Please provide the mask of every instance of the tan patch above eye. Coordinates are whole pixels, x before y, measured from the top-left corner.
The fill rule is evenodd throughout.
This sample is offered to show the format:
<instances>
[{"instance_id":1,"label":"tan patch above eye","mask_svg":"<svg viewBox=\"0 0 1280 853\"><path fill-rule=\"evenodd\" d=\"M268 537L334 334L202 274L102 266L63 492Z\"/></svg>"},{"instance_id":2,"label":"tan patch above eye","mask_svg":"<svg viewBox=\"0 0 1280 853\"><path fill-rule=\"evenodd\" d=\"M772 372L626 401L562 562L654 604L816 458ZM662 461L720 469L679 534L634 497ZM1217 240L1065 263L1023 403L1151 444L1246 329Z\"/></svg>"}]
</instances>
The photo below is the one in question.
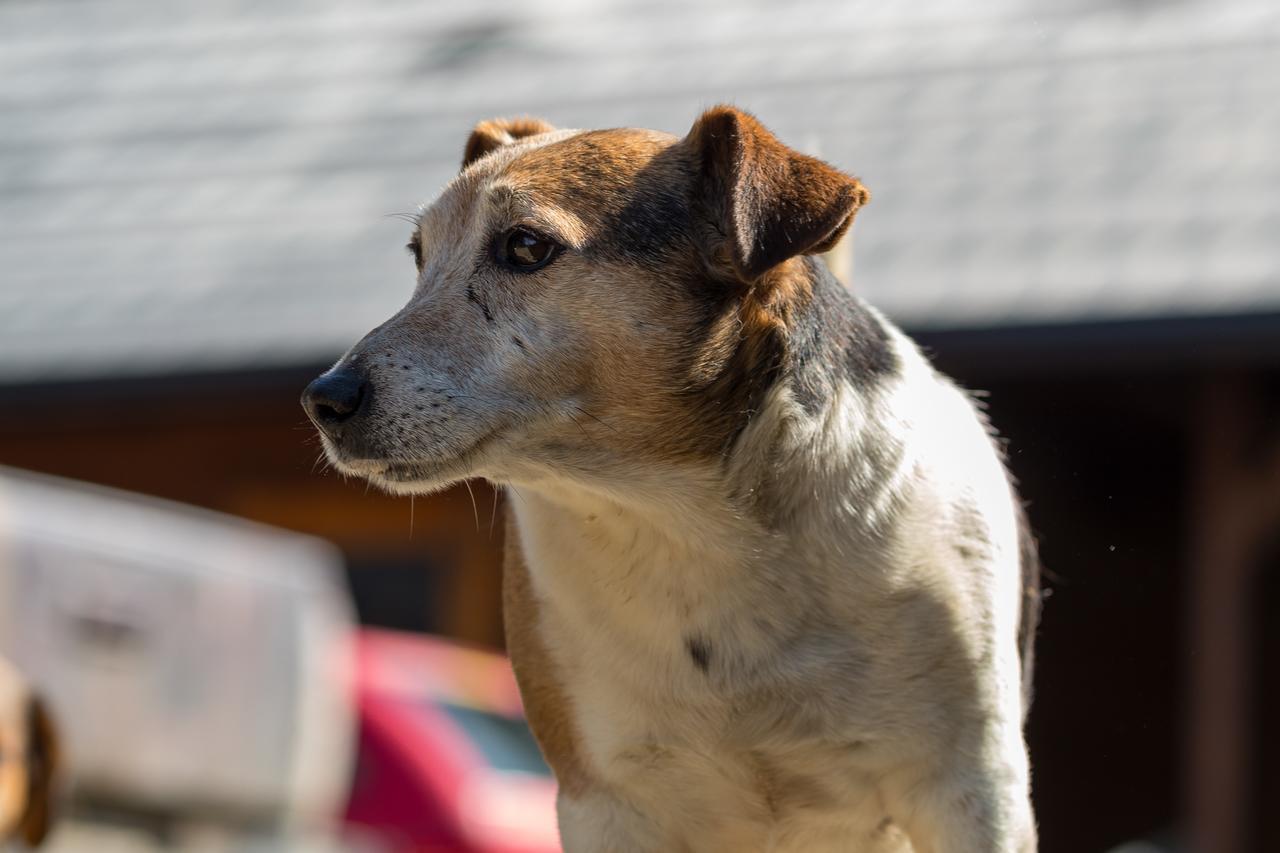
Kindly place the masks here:
<instances>
[{"instance_id":1,"label":"tan patch above eye","mask_svg":"<svg viewBox=\"0 0 1280 853\"><path fill-rule=\"evenodd\" d=\"M488 198L492 212L490 221L499 224L504 234L513 229L524 229L534 233L543 235L571 249L579 249L586 244L590 237L590 231L582 217L563 207L536 199L513 182L505 180L489 185Z\"/></svg>"},{"instance_id":2,"label":"tan patch above eye","mask_svg":"<svg viewBox=\"0 0 1280 853\"><path fill-rule=\"evenodd\" d=\"M582 218L570 211L550 205L536 205L531 208L532 215L529 219L540 224L530 226L530 230L545 234L569 248L581 248L590 239L589 230Z\"/></svg>"}]
</instances>

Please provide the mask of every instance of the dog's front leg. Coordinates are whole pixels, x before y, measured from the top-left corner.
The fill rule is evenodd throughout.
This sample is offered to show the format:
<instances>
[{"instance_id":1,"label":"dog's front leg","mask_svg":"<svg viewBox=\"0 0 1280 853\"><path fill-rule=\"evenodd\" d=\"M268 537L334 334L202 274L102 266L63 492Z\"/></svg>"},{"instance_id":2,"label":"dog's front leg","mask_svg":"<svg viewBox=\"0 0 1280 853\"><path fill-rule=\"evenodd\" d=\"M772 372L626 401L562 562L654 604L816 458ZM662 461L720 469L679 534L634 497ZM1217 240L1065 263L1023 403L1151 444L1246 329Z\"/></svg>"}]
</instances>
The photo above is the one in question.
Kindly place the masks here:
<instances>
[{"instance_id":1,"label":"dog's front leg","mask_svg":"<svg viewBox=\"0 0 1280 853\"><path fill-rule=\"evenodd\" d=\"M557 798L557 812L562 846L565 853L675 853L681 850L679 846L674 847L663 837L660 828L633 807L607 793L593 791L571 796L561 792Z\"/></svg>"},{"instance_id":2,"label":"dog's front leg","mask_svg":"<svg viewBox=\"0 0 1280 853\"><path fill-rule=\"evenodd\" d=\"M1025 754L1019 754L1006 759L971 762L919 780L912 786L911 805L903 823L916 853L1037 853L1037 836L1028 792Z\"/></svg>"}]
</instances>

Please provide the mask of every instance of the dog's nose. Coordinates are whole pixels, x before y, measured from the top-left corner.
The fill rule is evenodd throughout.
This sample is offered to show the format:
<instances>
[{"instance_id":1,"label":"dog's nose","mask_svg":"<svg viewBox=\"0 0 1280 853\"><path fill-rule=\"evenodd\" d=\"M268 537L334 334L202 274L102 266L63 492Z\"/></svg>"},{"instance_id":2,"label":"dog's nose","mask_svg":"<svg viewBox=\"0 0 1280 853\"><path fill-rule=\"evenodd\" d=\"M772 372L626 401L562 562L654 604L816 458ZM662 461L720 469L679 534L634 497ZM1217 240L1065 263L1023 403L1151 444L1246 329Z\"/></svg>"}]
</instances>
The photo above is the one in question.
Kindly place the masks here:
<instances>
[{"instance_id":1,"label":"dog's nose","mask_svg":"<svg viewBox=\"0 0 1280 853\"><path fill-rule=\"evenodd\" d=\"M352 418L368 400L367 383L363 375L350 367L338 367L328 371L311 382L302 394L302 404L308 415L317 426L327 431Z\"/></svg>"}]
</instances>

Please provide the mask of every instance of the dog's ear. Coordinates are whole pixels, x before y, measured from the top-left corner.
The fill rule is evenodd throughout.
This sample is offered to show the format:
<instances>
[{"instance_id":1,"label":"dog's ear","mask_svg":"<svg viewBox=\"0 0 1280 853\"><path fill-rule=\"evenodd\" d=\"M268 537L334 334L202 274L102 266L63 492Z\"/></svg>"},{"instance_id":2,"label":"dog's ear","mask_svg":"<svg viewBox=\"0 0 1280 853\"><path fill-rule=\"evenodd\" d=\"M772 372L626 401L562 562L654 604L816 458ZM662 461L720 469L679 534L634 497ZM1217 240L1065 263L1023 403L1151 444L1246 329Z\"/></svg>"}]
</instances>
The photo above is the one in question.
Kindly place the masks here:
<instances>
[{"instance_id":1,"label":"dog's ear","mask_svg":"<svg viewBox=\"0 0 1280 853\"><path fill-rule=\"evenodd\" d=\"M476 125L467 142L462 163L463 168L489 153L503 146L511 144L520 139L539 134L553 131L557 128L540 119L531 117L512 119L496 119L483 121Z\"/></svg>"},{"instance_id":2,"label":"dog's ear","mask_svg":"<svg viewBox=\"0 0 1280 853\"><path fill-rule=\"evenodd\" d=\"M698 164L697 197L716 234L710 256L727 259L740 279L752 283L775 266L796 255L819 253L831 248L848 229L857 210L869 201L869 193L857 180L812 157L806 156L785 146L752 115L730 106L717 106L703 113L685 138Z\"/></svg>"},{"instance_id":3,"label":"dog's ear","mask_svg":"<svg viewBox=\"0 0 1280 853\"><path fill-rule=\"evenodd\" d=\"M43 701L37 697L32 697L29 703L28 718L28 793L26 809L19 828L21 837L27 845L34 847L42 843L52 826L56 795L61 769L61 751L56 727Z\"/></svg>"}]
</instances>

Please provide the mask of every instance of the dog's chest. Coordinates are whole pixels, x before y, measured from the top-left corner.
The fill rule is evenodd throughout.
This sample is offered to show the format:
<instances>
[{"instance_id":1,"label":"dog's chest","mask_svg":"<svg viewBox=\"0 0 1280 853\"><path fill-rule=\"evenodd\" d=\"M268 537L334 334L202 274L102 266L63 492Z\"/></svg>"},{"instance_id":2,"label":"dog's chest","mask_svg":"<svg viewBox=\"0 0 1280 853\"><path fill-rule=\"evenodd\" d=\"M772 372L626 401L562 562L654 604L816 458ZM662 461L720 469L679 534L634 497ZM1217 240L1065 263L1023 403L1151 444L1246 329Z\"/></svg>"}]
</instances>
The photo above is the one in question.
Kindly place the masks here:
<instances>
[{"instance_id":1,"label":"dog's chest","mask_svg":"<svg viewBox=\"0 0 1280 853\"><path fill-rule=\"evenodd\" d=\"M843 667L846 689L856 690L858 651L849 639L804 630L822 622L816 597L795 586L783 593L769 567L758 563L744 573L744 561L769 561L781 572L796 558L766 540L743 539L698 545L611 529L607 520L580 518L555 524L544 518L525 528L524 546L542 611L541 630L564 685L591 772L653 813L706 825L706 815L722 815L726 826L770 827L771 833L827 815L841 833L874 833L885 817L873 784L880 761L859 732L856 701L844 702L828 677L833 667Z\"/></svg>"},{"instance_id":2,"label":"dog's chest","mask_svg":"<svg viewBox=\"0 0 1280 853\"><path fill-rule=\"evenodd\" d=\"M781 624L799 622L804 615L796 603L796 589L782 596L765 568L751 572L746 565L776 564L781 558L768 538L703 531L704 536L659 535L607 511L573 512L536 504L517 511L533 586L541 602L541 626L572 688L588 683L605 685L615 695L626 696L635 716L659 719L687 712L706 715L725 702L724 674L731 661L762 657Z\"/></svg>"}]
</instances>

